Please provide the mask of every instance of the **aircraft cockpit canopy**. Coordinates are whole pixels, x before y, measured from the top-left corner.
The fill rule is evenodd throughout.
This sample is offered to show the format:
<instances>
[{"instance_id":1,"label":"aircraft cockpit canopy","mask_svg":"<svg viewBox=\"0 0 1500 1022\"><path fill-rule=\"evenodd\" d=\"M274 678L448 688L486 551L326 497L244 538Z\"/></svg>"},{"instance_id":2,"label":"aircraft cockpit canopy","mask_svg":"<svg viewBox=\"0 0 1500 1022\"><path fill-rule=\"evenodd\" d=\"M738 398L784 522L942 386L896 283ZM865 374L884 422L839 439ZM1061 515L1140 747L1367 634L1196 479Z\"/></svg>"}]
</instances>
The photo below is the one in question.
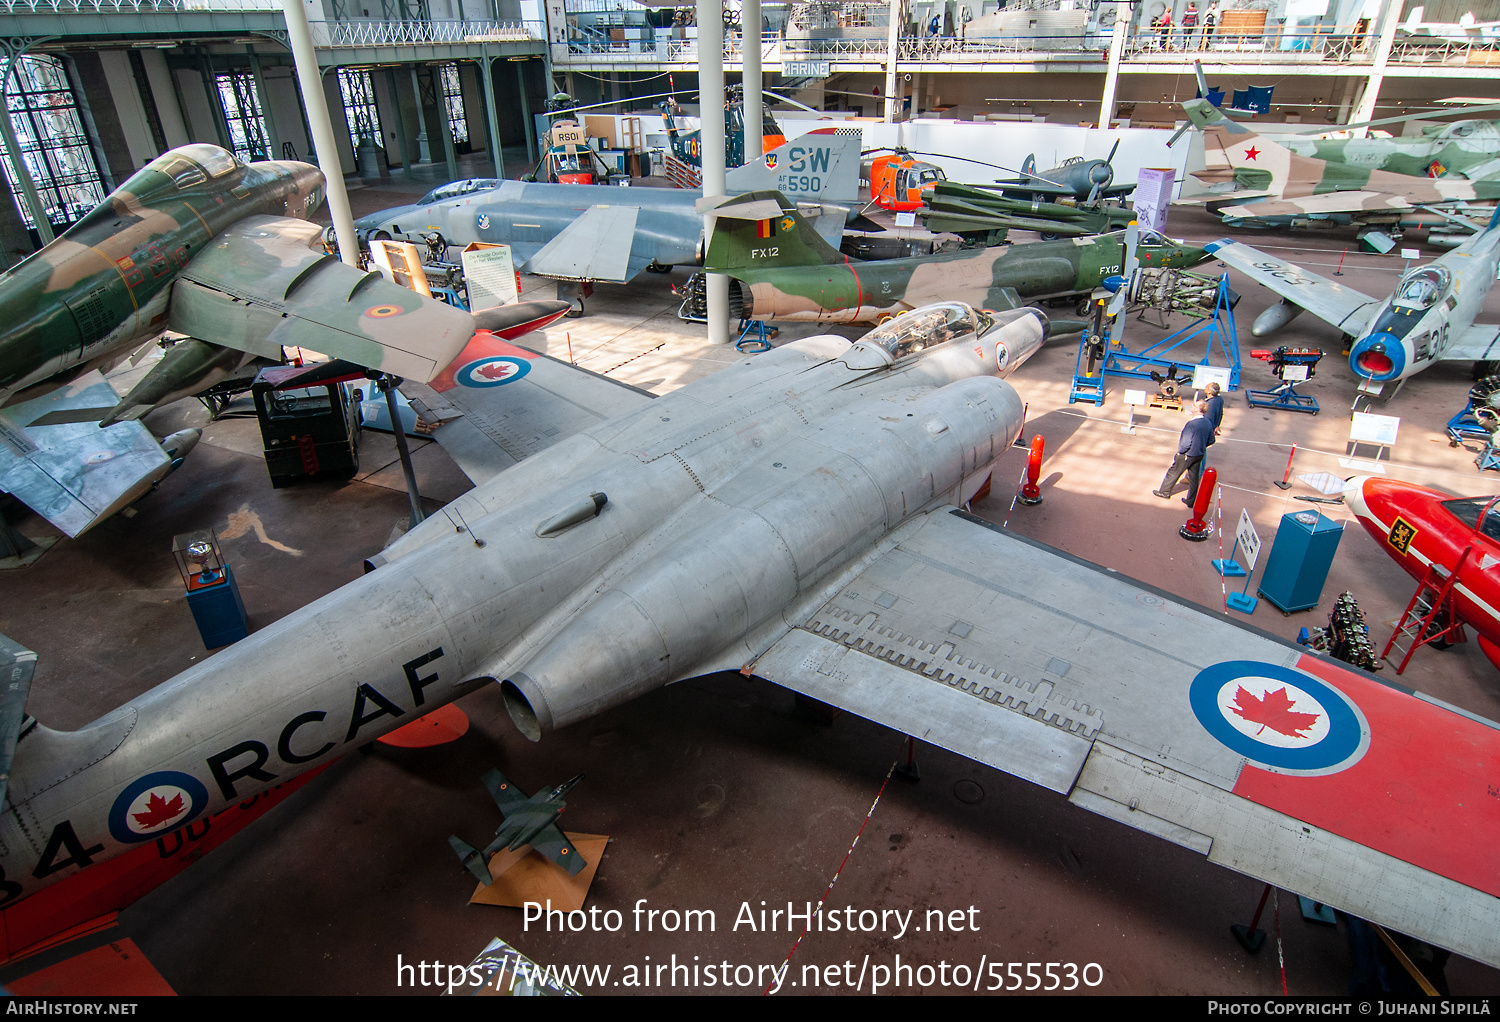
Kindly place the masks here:
<instances>
[{"instance_id":1,"label":"aircraft cockpit canopy","mask_svg":"<svg viewBox=\"0 0 1500 1022\"><path fill-rule=\"evenodd\" d=\"M1450 275L1445 268L1436 266L1427 266L1414 271L1401 281L1398 286L1394 303L1405 308L1423 310L1430 308L1436 304L1448 291L1451 281Z\"/></svg>"},{"instance_id":2,"label":"aircraft cockpit canopy","mask_svg":"<svg viewBox=\"0 0 1500 1022\"><path fill-rule=\"evenodd\" d=\"M958 337L982 332L979 317L969 306L961 303L943 303L915 310L897 317L862 337L860 343L881 347L894 359L941 344Z\"/></svg>"},{"instance_id":3,"label":"aircraft cockpit canopy","mask_svg":"<svg viewBox=\"0 0 1500 1022\"><path fill-rule=\"evenodd\" d=\"M474 192L491 190L499 187L502 179L492 178L472 178L447 183L432 190L416 201L416 205L429 205L440 201L457 198Z\"/></svg>"},{"instance_id":4,"label":"aircraft cockpit canopy","mask_svg":"<svg viewBox=\"0 0 1500 1022\"><path fill-rule=\"evenodd\" d=\"M187 145L164 153L148 163L121 185L119 191L128 193L138 201L148 204L171 190L161 180L162 176L169 178L177 191L192 188L210 179L222 177L246 165L231 153L215 145L198 143ZM108 202L99 207L101 216L113 217L117 213Z\"/></svg>"},{"instance_id":5,"label":"aircraft cockpit canopy","mask_svg":"<svg viewBox=\"0 0 1500 1022\"><path fill-rule=\"evenodd\" d=\"M1470 529L1478 528L1483 535L1491 539L1500 540L1500 502L1494 497L1476 497L1472 498L1443 501L1441 505ZM1482 526L1480 519L1483 514Z\"/></svg>"}]
</instances>

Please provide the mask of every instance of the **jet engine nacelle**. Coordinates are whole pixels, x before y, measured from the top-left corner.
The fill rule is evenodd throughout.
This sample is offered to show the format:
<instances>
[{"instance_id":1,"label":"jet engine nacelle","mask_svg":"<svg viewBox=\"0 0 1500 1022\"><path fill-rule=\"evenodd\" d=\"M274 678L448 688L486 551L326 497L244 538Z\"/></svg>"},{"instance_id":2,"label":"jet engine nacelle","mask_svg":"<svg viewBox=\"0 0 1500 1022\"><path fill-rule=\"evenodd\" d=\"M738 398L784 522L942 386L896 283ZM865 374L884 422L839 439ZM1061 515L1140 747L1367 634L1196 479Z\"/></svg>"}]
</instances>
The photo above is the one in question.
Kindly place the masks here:
<instances>
[{"instance_id":1,"label":"jet engine nacelle","mask_svg":"<svg viewBox=\"0 0 1500 1022\"><path fill-rule=\"evenodd\" d=\"M848 424L841 437L802 437L760 454L756 462L664 524L619 560L630 566L600 586L593 600L502 685L506 706L517 726L531 741L676 680L693 676L696 668L806 593L902 520L933 506L961 501L966 485L987 474L1021 429L1023 403L1008 383L990 376L957 381L917 398L895 399L875 420Z\"/></svg>"}]
</instances>

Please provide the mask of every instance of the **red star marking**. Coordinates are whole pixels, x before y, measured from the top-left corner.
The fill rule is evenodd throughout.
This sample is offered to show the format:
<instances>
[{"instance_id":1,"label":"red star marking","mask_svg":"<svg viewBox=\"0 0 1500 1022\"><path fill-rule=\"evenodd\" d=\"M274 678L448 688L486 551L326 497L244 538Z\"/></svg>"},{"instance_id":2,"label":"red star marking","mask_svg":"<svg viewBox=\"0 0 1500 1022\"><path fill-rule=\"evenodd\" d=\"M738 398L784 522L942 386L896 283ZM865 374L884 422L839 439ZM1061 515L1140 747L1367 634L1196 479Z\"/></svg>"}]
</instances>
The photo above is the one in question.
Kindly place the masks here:
<instances>
[{"instance_id":1,"label":"red star marking","mask_svg":"<svg viewBox=\"0 0 1500 1022\"><path fill-rule=\"evenodd\" d=\"M1246 159L1251 160L1255 160L1260 151L1252 146L1244 154Z\"/></svg>"}]
</instances>

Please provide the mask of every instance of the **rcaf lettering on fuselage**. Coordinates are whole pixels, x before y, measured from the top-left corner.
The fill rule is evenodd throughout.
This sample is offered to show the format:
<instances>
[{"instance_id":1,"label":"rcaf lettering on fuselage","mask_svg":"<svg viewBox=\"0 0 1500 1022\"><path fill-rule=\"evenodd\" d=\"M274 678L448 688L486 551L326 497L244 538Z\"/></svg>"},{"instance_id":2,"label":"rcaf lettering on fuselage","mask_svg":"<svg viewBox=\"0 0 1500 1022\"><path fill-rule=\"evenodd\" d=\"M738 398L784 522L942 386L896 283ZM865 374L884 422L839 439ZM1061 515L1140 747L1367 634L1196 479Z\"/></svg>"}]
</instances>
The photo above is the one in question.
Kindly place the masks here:
<instances>
[{"instance_id":1,"label":"rcaf lettering on fuselage","mask_svg":"<svg viewBox=\"0 0 1500 1022\"><path fill-rule=\"evenodd\" d=\"M279 775L266 768L271 759L271 744L247 738L205 758L210 784L181 771L159 770L148 772L123 787L113 803L107 822L112 838L123 843L142 842L167 835L197 818L209 805L215 793L228 803L249 797L237 789L247 780L265 786L277 780ZM321 758L340 744L347 745L364 740L362 730L385 717L400 718L408 712L371 683L361 683L354 692L348 725L341 742L318 741L298 732L329 717L325 710L307 710L292 717L282 726L275 739L275 753L283 764L300 765ZM104 848L101 843L87 847L68 818L55 825L31 874L40 880L72 865L85 869ZM439 671L428 667L445 655L441 646L401 664L414 709L425 704L424 689L439 681ZM0 875L0 906L20 895L22 887Z\"/></svg>"}]
</instances>

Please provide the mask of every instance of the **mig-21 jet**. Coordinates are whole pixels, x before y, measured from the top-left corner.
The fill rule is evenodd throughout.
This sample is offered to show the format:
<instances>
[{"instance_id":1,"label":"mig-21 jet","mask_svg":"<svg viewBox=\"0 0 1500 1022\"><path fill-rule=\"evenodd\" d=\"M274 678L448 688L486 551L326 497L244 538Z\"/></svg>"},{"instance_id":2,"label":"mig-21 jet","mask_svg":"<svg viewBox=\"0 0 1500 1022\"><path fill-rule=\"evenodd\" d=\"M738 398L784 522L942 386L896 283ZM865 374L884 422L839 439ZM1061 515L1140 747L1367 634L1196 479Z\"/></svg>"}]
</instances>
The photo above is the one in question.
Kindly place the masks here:
<instances>
[{"instance_id":1,"label":"mig-21 jet","mask_svg":"<svg viewBox=\"0 0 1500 1022\"><path fill-rule=\"evenodd\" d=\"M459 857L464 868L486 885L494 883L488 867L491 856L503 849L512 850L528 845L572 875L577 875L587 864L556 824L566 806L564 796L584 778L580 774L549 790L530 796L519 790L496 768L484 774L483 782L504 816L504 822L497 830L495 839L481 851L452 835L448 842Z\"/></svg>"},{"instance_id":2,"label":"mig-21 jet","mask_svg":"<svg viewBox=\"0 0 1500 1022\"><path fill-rule=\"evenodd\" d=\"M1307 310L1349 336L1350 365L1355 375L1369 382L1365 392L1379 394L1384 383L1397 385L1439 360L1500 361L1500 326L1474 324L1500 268L1500 214L1498 210L1485 230L1428 264L1406 271L1389 297L1376 298L1228 238L1206 245L1211 254L1281 296L1281 301L1264 311L1251 327L1255 337L1266 336Z\"/></svg>"},{"instance_id":3,"label":"mig-21 jet","mask_svg":"<svg viewBox=\"0 0 1500 1022\"><path fill-rule=\"evenodd\" d=\"M72 733L21 722L0 822L0 939L12 940L8 917L57 888L88 889L100 911L174 833L317 768L473 689L498 683L511 721L533 741L679 680L738 669L1066 795L1071 803L1190 849L1221 865L1490 964L1500 964L1500 816L1491 809L1500 727L981 520L960 509L986 485L1023 428L1023 400L1006 378L1045 342L1048 319L1035 308L988 313L952 302L915 309L851 342L828 334L792 341L657 398L510 344L472 352L436 381L464 414L436 431L481 419L461 440L488 435L496 460L471 472L478 485L371 559L369 573L266 627ZM0 669L26 673L35 654L0 642Z\"/></svg>"},{"instance_id":4,"label":"mig-21 jet","mask_svg":"<svg viewBox=\"0 0 1500 1022\"><path fill-rule=\"evenodd\" d=\"M1233 192L1191 198L1195 201L1203 200L1231 226L1282 226L1313 217L1349 223L1395 225L1421 207L1500 199L1500 176L1472 180L1462 177L1422 177L1304 155L1256 133L1251 127L1232 121L1204 98L1183 103L1190 122L1204 132L1205 168L1191 173L1206 185L1233 184Z\"/></svg>"},{"instance_id":5,"label":"mig-21 jet","mask_svg":"<svg viewBox=\"0 0 1500 1022\"><path fill-rule=\"evenodd\" d=\"M707 271L726 274L742 284L731 288L731 310L746 319L869 324L935 301L954 300L993 310L1014 310L1037 298L1091 293L1108 277L1123 273L1126 261L1125 231L1088 237L972 249L899 259L858 261L839 253L802 217L796 204L776 192L756 192L720 201L705 263ZM1150 231L1141 233L1136 254L1142 267L1190 267L1210 257L1203 249L1176 243Z\"/></svg>"}]
</instances>

